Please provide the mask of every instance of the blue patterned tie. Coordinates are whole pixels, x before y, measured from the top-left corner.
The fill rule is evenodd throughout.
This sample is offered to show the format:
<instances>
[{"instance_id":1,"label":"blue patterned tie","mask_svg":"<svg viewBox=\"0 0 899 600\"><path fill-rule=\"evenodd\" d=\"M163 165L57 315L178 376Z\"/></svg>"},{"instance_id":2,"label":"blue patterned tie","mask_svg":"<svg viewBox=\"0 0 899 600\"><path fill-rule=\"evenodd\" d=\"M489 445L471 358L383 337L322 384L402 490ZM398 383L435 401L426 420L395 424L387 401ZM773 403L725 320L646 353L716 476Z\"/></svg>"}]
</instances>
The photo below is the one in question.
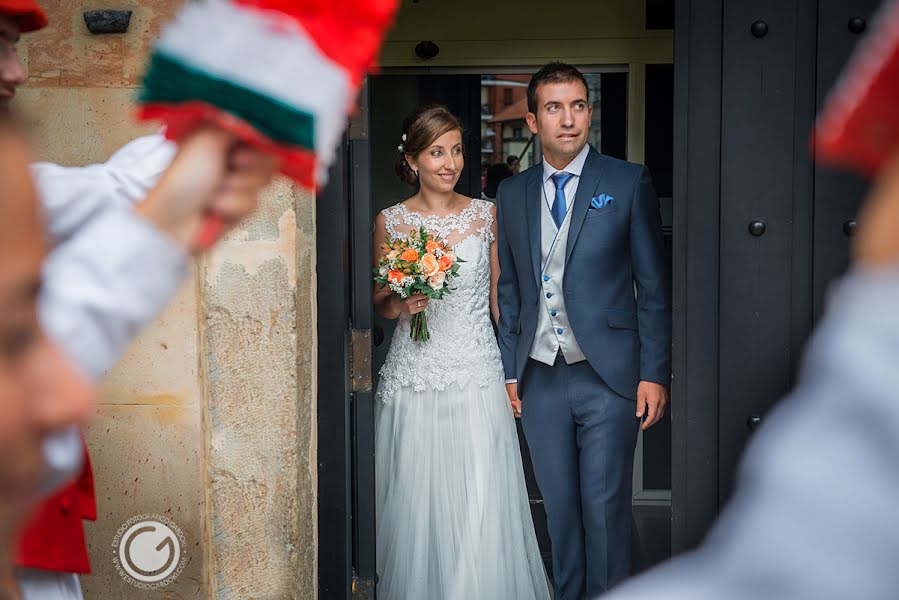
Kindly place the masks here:
<instances>
[{"instance_id":1,"label":"blue patterned tie","mask_svg":"<svg viewBox=\"0 0 899 600\"><path fill-rule=\"evenodd\" d=\"M565 172L557 172L551 176L556 187L555 198L551 211L552 216L558 228L560 228L564 220L567 210L566 197L565 199L564 187L573 175L573 174Z\"/></svg>"}]
</instances>

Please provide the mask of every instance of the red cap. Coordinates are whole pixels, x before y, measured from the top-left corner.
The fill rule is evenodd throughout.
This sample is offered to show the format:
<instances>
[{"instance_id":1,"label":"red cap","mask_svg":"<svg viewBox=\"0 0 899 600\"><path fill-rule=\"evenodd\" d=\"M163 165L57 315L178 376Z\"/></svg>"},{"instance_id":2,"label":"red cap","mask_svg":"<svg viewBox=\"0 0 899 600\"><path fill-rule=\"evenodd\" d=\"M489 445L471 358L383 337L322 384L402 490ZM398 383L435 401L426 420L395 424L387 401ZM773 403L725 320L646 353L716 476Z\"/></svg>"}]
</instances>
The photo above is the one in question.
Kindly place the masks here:
<instances>
[{"instance_id":1,"label":"red cap","mask_svg":"<svg viewBox=\"0 0 899 600\"><path fill-rule=\"evenodd\" d=\"M0 0L0 16L8 16L16 19L22 33L26 33L40 29L44 27L48 24L48 18L35 0Z\"/></svg>"}]
</instances>

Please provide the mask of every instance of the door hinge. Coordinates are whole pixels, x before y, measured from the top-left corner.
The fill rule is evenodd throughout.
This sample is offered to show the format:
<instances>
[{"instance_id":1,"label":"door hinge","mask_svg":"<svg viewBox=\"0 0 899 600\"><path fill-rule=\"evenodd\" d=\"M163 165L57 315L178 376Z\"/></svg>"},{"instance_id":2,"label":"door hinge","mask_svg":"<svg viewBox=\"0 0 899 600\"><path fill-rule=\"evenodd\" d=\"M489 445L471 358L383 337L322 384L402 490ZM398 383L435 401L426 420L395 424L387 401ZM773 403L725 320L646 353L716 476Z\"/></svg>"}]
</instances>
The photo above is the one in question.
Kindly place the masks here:
<instances>
[{"instance_id":1,"label":"door hinge","mask_svg":"<svg viewBox=\"0 0 899 600\"><path fill-rule=\"evenodd\" d=\"M370 329L353 329L351 332L351 360L352 392L370 392L372 388L371 357L371 351L372 347L371 342L372 337Z\"/></svg>"},{"instance_id":2,"label":"door hinge","mask_svg":"<svg viewBox=\"0 0 899 600\"><path fill-rule=\"evenodd\" d=\"M354 574L352 582L352 600L374 600L375 587L376 583L373 578L360 578Z\"/></svg>"}]
</instances>

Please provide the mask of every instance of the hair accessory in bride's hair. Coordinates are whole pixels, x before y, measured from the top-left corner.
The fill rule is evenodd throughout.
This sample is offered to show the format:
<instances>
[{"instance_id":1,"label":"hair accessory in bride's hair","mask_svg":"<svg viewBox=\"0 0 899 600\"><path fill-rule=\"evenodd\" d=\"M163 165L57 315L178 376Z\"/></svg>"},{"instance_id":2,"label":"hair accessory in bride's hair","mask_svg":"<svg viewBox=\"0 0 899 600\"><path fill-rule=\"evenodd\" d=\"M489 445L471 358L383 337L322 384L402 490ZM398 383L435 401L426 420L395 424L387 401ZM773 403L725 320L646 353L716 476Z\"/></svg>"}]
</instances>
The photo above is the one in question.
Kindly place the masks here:
<instances>
[{"instance_id":1,"label":"hair accessory in bride's hair","mask_svg":"<svg viewBox=\"0 0 899 600\"><path fill-rule=\"evenodd\" d=\"M405 151L404 150L404 144L400 143L402 144L398 145L398 150L401 152ZM401 137L401 138L404 143L407 139L407 136L404 132Z\"/></svg>"}]
</instances>

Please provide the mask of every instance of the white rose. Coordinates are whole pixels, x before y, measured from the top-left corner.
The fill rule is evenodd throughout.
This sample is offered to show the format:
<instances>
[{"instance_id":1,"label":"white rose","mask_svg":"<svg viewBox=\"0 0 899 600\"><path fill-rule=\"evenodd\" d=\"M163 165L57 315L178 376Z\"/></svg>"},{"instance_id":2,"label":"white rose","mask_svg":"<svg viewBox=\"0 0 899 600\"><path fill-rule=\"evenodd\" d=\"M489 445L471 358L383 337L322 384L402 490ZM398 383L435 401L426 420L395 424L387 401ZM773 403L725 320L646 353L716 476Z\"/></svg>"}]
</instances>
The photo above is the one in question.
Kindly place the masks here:
<instances>
[{"instance_id":1,"label":"white rose","mask_svg":"<svg viewBox=\"0 0 899 600\"><path fill-rule=\"evenodd\" d=\"M445 272L438 272L432 276L428 279L428 283L431 288L435 290L439 290L443 288L445 283L446 276Z\"/></svg>"},{"instance_id":2,"label":"white rose","mask_svg":"<svg viewBox=\"0 0 899 600\"><path fill-rule=\"evenodd\" d=\"M388 272L388 270L387 268L382 266L382 267L379 268L379 275L382 277L386 276Z\"/></svg>"}]
</instances>

